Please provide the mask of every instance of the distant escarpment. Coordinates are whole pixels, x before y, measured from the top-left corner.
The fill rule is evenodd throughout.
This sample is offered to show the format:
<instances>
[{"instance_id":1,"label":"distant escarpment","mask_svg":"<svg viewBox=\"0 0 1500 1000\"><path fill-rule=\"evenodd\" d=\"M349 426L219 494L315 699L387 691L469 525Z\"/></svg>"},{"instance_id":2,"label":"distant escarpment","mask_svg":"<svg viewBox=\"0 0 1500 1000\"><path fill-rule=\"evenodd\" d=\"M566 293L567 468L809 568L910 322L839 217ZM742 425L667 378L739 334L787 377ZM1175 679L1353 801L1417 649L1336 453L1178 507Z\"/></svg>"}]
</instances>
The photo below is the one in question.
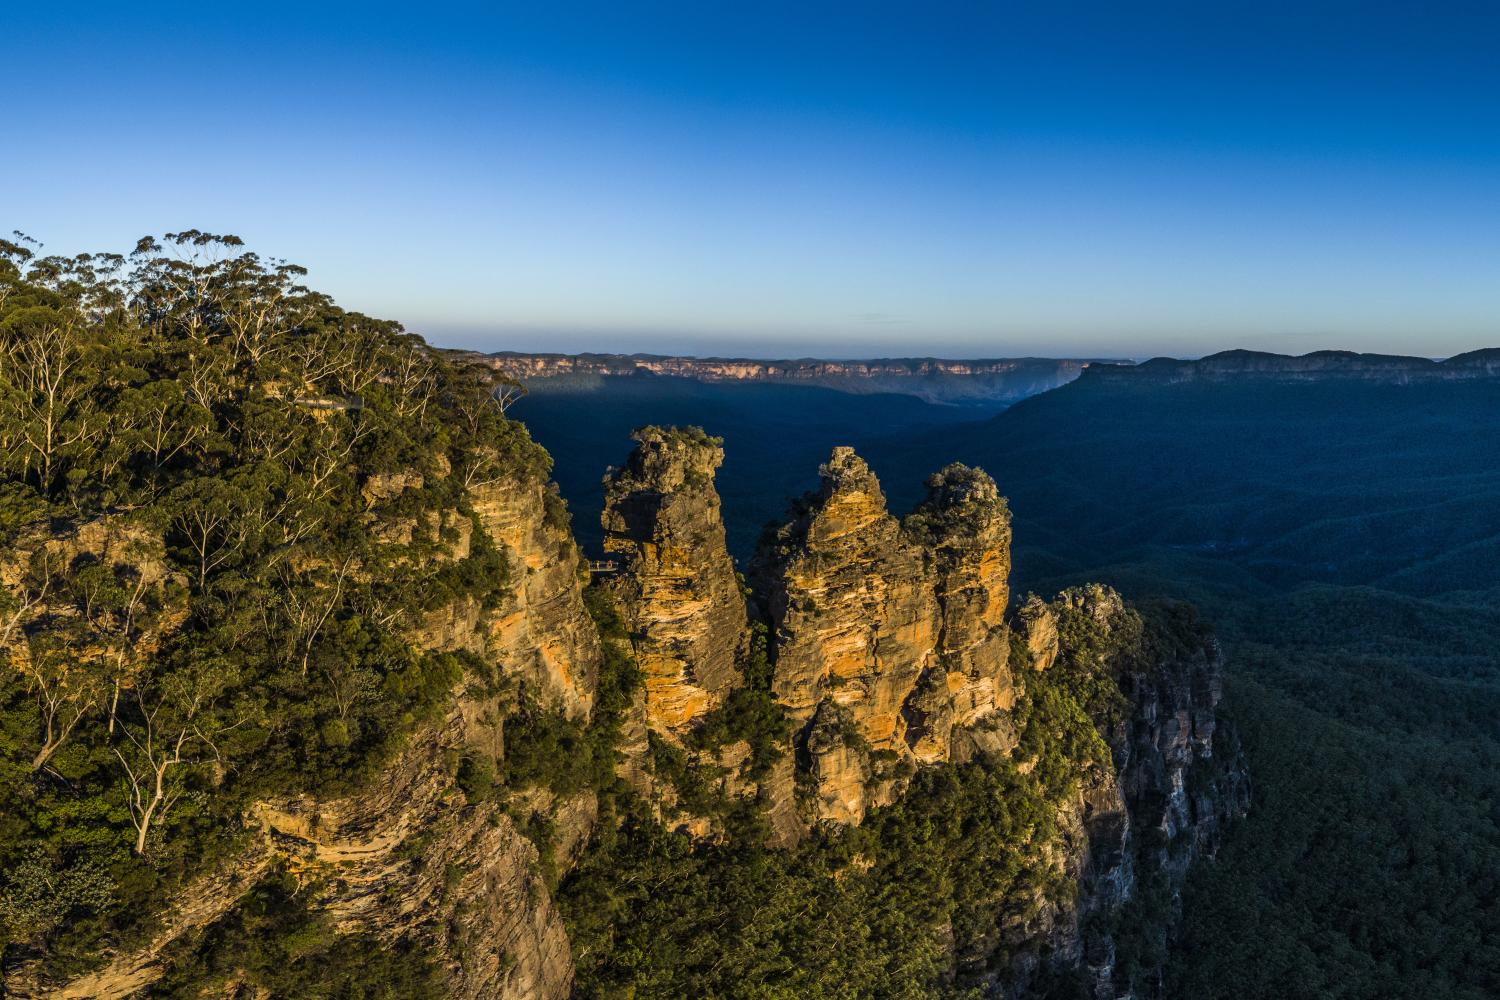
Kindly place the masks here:
<instances>
[{"instance_id":1,"label":"distant escarpment","mask_svg":"<svg viewBox=\"0 0 1500 1000\"><path fill-rule=\"evenodd\" d=\"M1292 382L1312 382L1330 379L1350 379L1383 383L1403 383L1500 378L1500 349L1482 349L1458 355L1445 360L1339 351L1322 351L1296 356L1241 350L1226 351L1196 360L1157 358L1135 365L1101 364L1090 366L1086 374L1089 379L1127 384L1154 384L1198 381L1209 382L1239 379L1259 379Z\"/></svg>"},{"instance_id":2,"label":"distant escarpment","mask_svg":"<svg viewBox=\"0 0 1500 1000\"><path fill-rule=\"evenodd\" d=\"M776 360L601 354L535 354L502 352L469 356L537 391L582 391L598 387L615 378L662 376L723 383L770 383L816 386L851 393L891 393L911 395L932 403L994 407L1006 405L1074 380L1091 362L1087 360L1032 358L957 360L910 358L841 361L812 359Z\"/></svg>"}]
</instances>

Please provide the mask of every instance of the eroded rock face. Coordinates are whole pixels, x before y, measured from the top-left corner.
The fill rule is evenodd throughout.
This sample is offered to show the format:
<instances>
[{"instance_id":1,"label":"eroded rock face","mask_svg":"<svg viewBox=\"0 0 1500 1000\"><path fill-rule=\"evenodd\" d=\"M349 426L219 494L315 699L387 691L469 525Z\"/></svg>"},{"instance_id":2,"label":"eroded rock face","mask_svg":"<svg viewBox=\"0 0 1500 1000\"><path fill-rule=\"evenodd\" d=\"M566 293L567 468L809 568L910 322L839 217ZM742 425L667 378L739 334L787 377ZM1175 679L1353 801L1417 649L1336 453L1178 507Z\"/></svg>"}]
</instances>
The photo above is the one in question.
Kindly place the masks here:
<instances>
[{"instance_id":1,"label":"eroded rock face","mask_svg":"<svg viewBox=\"0 0 1500 1000\"><path fill-rule=\"evenodd\" d=\"M719 498L712 479L724 456L719 442L696 429L665 429L649 427L635 433L636 446L625 466L606 476L603 522L606 550L624 556L624 571L616 581L622 610L632 635L637 663L645 679L647 717L651 726L668 731L684 731L722 702L742 681L737 663L748 642L746 606L726 545Z\"/></svg>"},{"instance_id":2,"label":"eroded rock face","mask_svg":"<svg viewBox=\"0 0 1500 1000\"><path fill-rule=\"evenodd\" d=\"M904 743L905 725L899 711L922 672L936 662L939 621L933 573L920 551L903 537L899 521L889 513L877 478L850 448L835 448L831 460L821 468L821 490L801 500L793 520L782 528L758 558L757 582L763 585L776 649L775 695L796 721L806 723L826 699L847 708L872 749L893 749Z\"/></svg>"},{"instance_id":3,"label":"eroded rock face","mask_svg":"<svg viewBox=\"0 0 1500 1000\"><path fill-rule=\"evenodd\" d=\"M841 824L857 825L863 820L869 804L866 785L870 777L869 757L867 752L848 736L847 728L853 724L847 709L832 701L824 701L820 705L808 731L805 744L815 791L815 813L819 819Z\"/></svg>"},{"instance_id":4,"label":"eroded rock face","mask_svg":"<svg viewBox=\"0 0 1500 1000\"><path fill-rule=\"evenodd\" d=\"M928 498L906 519L907 533L924 546L936 568L935 592L940 616L938 656L941 678L934 677L929 687L939 695L927 697L934 707L927 715L946 710L952 719L946 726L968 729L997 712L1010 712L1018 695L1010 664L1010 632L1006 619L1009 590L1011 523L1009 509L993 480L985 472L954 464L933 475L928 482ZM917 760L925 764L951 758L954 749L949 739L910 742ZM1001 749L1001 741L989 738L982 743L985 749ZM962 757L971 749L972 737L965 737Z\"/></svg>"},{"instance_id":5,"label":"eroded rock face","mask_svg":"<svg viewBox=\"0 0 1500 1000\"><path fill-rule=\"evenodd\" d=\"M557 708L577 720L590 715L602 652L597 630L584 605L582 594L587 577L581 575L579 553L566 522L548 514L558 501L549 502L547 483L529 477L508 479L471 491L470 500L485 534L505 554L511 579L498 595L498 606L483 616L484 653L505 673L519 678L541 705Z\"/></svg>"},{"instance_id":6,"label":"eroded rock face","mask_svg":"<svg viewBox=\"0 0 1500 1000\"><path fill-rule=\"evenodd\" d=\"M796 727L795 752L751 770L753 746L744 738L691 752L693 763L718 770L721 791L760 810L777 845L794 846L812 820L853 825L902 794L913 767L1018 752L1010 712L1027 685L1067 677L1086 649L1098 660L1110 637L1141 628L1141 619L1108 587L1074 588L1048 603L1031 596L1007 622L1010 514L992 479L978 470L952 465L929 478L927 499L901 522L891 515L875 475L850 449L839 448L822 469L823 483L765 543L753 570L776 652L772 689ZM456 760L504 756L507 698L478 683L462 685L444 721L416 732L375 783L361 793L327 801L301 796L257 803L245 818L254 835L246 854L189 887L147 945L70 984L39 983L25 970L4 985L15 996L127 997L159 979L173 945L223 917L266 872L283 867L323 888L313 902L343 929L416 944L441 963L448 997L560 1000L573 988L568 936L542 877L542 860L514 818L525 813L552 825L552 863L566 868L584 851L602 810L594 793L512 789L505 804L464 795L455 783ZM955 958L955 966L996 996L1021 996L1045 962L1085 970L1100 1000L1134 997L1103 919L1153 884L1165 884L1173 900L1192 861L1213 851L1226 821L1244 810L1249 786L1217 729L1220 654L1211 639L1186 630L1169 660L1128 665L1125 709L1103 729L1110 748L1056 807L1057 837L1040 846L1058 874L1079 887L1074 899L1037 893L999 940ZM723 835L709 820L670 810L676 793L652 772L652 741L680 737L743 683L739 666L749 633L745 603L727 552L713 474L723 457L718 443L698 433L646 428L627 466L607 479L604 527L625 568L615 585L646 683L620 725L618 771L666 822L696 839ZM471 652L531 693L540 705L582 721L591 711L604 646L584 602L578 551L540 481L519 478L473 491L474 525L458 510L438 515L456 560L487 541L503 551L510 573L496 594L468 594L412 623L409 640L426 650ZM367 491L372 505L412 485L393 476ZM1017 769L1028 774L1037 761L1015 759Z\"/></svg>"},{"instance_id":7,"label":"eroded rock face","mask_svg":"<svg viewBox=\"0 0 1500 1000\"><path fill-rule=\"evenodd\" d=\"M335 888L320 902L342 930L367 932L392 942L414 936L444 960L449 997L473 1000L492 997L561 999L571 990L573 971L566 931L539 873L537 850L496 803L465 805L456 797L443 761L444 749L463 746L462 725L454 718L447 727L408 747L369 794L330 802L297 799L262 804L252 811L279 855L306 872L327 877ZM559 806L559 814L588 813L590 803L570 801ZM420 850L403 848L420 837Z\"/></svg>"},{"instance_id":8,"label":"eroded rock face","mask_svg":"<svg viewBox=\"0 0 1500 1000\"><path fill-rule=\"evenodd\" d=\"M244 854L222 870L203 875L186 889L143 949L112 956L103 968L63 985L33 981L23 968L6 979L7 996L116 1000L136 995L163 975L172 946L224 916L273 868L284 868L309 886L320 886L307 903L331 916L340 932L369 933L386 942L414 941L439 960L447 983L444 996L466 999L563 1000L572 988L573 968L566 931L539 873L537 851L496 802L467 805L452 787L446 757L465 746L463 723L455 711L443 725L420 732L365 792L335 799L298 796L257 803L248 811L245 825L255 833ZM560 812L588 814L590 803L569 800Z\"/></svg>"},{"instance_id":9,"label":"eroded rock face","mask_svg":"<svg viewBox=\"0 0 1500 1000\"><path fill-rule=\"evenodd\" d=\"M464 679L442 724L417 731L375 781L358 793L330 800L299 796L259 802L248 810L245 825L255 833L242 856L193 882L163 914L144 947L109 957L103 968L68 983L43 982L33 966L6 971L6 995L111 998L134 996L161 977L175 945L228 914L265 874L280 866L323 888L308 904L329 914L341 931L368 933L388 942L413 941L439 962L447 984L443 995L464 1000L561 1000L570 993L574 971L566 931L542 877L538 851L497 801L469 802L454 782L454 762L464 757L503 757L503 722L510 704L478 678ZM509 572L493 594L469 593L411 623L407 641L430 652L463 650L488 660L496 673L516 682L546 708L582 720L591 711L602 653L598 631L583 602L578 552L565 523L548 517L547 486L537 478L517 476L470 492L480 529L504 554ZM558 832L554 861L569 864L588 840L597 814L592 792L547 801L545 810ZM475 540L467 518L451 510L435 517L454 526L451 543L433 559L451 561L466 558ZM420 478L395 476L374 485L367 498L374 504L412 486Z\"/></svg>"},{"instance_id":10,"label":"eroded rock face","mask_svg":"<svg viewBox=\"0 0 1500 1000\"><path fill-rule=\"evenodd\" d=\"M827 726L817 726L825 704L840 707L852 723L853 752L922 764L953 760L956 734L1015 704L1015 685L1009 666L1009 632L1005 620L1008 593L1010 514L992 479L980 471L953 465L930 478L928 499L902 523L889 513L877 478L850 448L837 448L822 469L822 487L795 505L791 521L765 539L753 573L772 627L777 660L773 690L798 726L809 753L814 729L822 749L815 757L817 818L845 822L899 794L903 782L888 769L855 764L861 754L834 751ZM1005 742L998 727L983 738L987 747L998 748ZM958 752L964 757L974 748L966 736ZM857 803L856 785L866 790Z\"/></svg>"},{"instance_id":11,"label":"eroded rock face","mask_svg":"<svg viewBox=\"0 0 1500 1000\"><path fill-rule=\"evenodd\" d=\"M1016 616L1020 633L1025 642L1031 663L1036 670L1046 670L1054 663L1058 654L1059 644L1055 615L1050 607L1035 594L1029 596L1019 609Z\"/></svg>"},{"instance_id":12,"label":"eroded rock face","mask_svg":"<svg viewBox=\"0 0 1500 1000\"><path fill-rule=\"evenodd\" d=\"M1063 848L1057 864L1080 887L1075 906L1046 909L1014 966L1005 995L1021 997L1038 964L1036 956L1042 949L1056 962L1084 970L1096 1000L1128 1000L1155 994L1137 992L1126 971L1118 966L1117 943L1104 922L1088 918L1116 910L1150 887L1166 890L1175 916L1155 929L1165 935L1176 922L1182 884L1191 865L1215 853L1226 825L1248 809L1250 786L1236 739L1217 739L1217 709L1222 693L1222 657L1216 639L1187 625L1177 629L1177 653L1139 665L1120 679L1128 701L1118 718L1103 730L1112 753L1112 768L1092 770L1071 802L1065 803L1058 817ZM1050 604L1031 598L1021 619L1041 624L1033 633L1048 637L1031 659L1032 669L1041 669L1074 654L1058 627L1068 614L1085 618L1106 647L1111 635L1141 628L1140 619L1112 589L1095 584L1065 590Z\"/></svg>"}]
</instances>

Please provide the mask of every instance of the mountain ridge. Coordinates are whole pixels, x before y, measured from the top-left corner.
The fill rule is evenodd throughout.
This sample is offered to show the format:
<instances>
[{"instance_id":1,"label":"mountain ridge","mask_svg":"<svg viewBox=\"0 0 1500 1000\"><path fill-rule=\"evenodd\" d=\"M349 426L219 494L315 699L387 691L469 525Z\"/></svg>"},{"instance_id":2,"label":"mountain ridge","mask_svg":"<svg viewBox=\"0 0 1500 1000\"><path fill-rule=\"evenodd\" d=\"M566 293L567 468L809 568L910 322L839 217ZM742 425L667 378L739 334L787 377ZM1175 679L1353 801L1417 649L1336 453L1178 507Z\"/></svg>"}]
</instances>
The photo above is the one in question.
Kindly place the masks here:
<instances>
[{"instance_id":1,"label":"mountain ridge","mask_svg":"<svg viewBox=\"0 0 1500 1000\"><path fill-rule=\"evenodd\" d=\"M485 365L535 391L591 391L602 387L605 380L633 377L671 377L711 383L764 383L820 386L854 394L889 393L911 395L932 403L981 407L1003 406L1070 381L1095 360L1089 359L1020 357L962 360L925 357L836 360L811 358L789 359L761 359L644 354L532 353L504 351L487 354L461 352L462 357Z\"/></svg>"},{"instance_id":2,"label":"mountain ridge","mask_svg":"<svg viewBox=\"0 0 1500 1000\"><path fill-rule=\"evenodd\" d=\"M1311 381L1334 377L1394 382L1471 379L1500 377L1500 348L1485 348L1459 354L1442 360L1421 357L1324 349L1297 356L1241 349L1227 350L1190 361L1160 356L1134 365L1099 363L1087 366L1080 377L1121 381L1179 382L1193 380L1219 381L1240 377Z\"/></svg>"}]
</instances>

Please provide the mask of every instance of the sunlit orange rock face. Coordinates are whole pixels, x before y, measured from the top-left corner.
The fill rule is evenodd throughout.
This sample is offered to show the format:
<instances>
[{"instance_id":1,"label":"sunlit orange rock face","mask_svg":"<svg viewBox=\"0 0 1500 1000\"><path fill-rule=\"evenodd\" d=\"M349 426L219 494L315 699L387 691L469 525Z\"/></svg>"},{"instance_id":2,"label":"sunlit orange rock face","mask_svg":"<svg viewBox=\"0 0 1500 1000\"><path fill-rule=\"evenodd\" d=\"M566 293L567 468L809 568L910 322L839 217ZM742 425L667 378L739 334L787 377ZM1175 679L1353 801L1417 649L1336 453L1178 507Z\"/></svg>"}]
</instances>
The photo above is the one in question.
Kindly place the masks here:
<instances>
[{"instance_id":1,"label":"sunlit orange rock face","mask_svg":"<svg viewBox=\"0 0 1500 1000\"><path fill-rule=\"evenodd\" d=\"M719 704L742 682L738 662L748 642L747 606L725 543L725 533L713 477L724 456L719 441L695 429L643 428L634 435L638 445L625 465L606 476L603 521L606 550L624 557L616 586L645 684L648 725L667 732L683 732Z\"/></svg>"},{"instance_id":2,"label":"sunlit orange rock face","mask_svg":"<svg viewBox=\"0 0 1500 1000\"><path fill-rule=\"evenodd\" d=\"M908 535L924 546L936 569L935 591L941 622L939 655L942 678L932 678L929 687L946 695L951 709L951 725L967 731L996 712L1010 712L1017 696L1010 665L1010 633L1005 621L1009 590L1011 528L1009 510L992 479L981 471L953 465L929 477L927 500L905 520ZM918 760L924 763L970 754L974 744L999 749L1004 737L969 732L957 747L938 730L916 734L916 711L909 713L909 742Z\"/></svg>"},{"instance_id":3,"label":"sunlit orange rock face","mask_svg":"<svg viewBox=\"0 0 1500 1000\"><path fill-rule=\"evenodd\" d=\"M516 478L471 490L468 497L482 529L505 555L512 579L495 608L483 615L486 632L482 651L507 675L519 678L543 704L560 709L571 718L588 719L592 706L601 652L597 630L583 603L578 550L567 525L549 522L546 512L546 486L541 480Z\"/></svg>"},{"instance_id":4,"label":"sunlit orange rock face","mask_svg":"<svg viewBox=\"0 0 1500 1000\"><path fill-rule=\"evenodd\" d=\"M887 511L885 497L875 476L850 448L838 448L822 470L822 488L804 501L794 521L781 530L775 565L766 569L777 656L774 693L797 721L809 720L825 699L847 708L873 750L892 749L905 732L899 709L922 671L937 663L939 620L934 591L935 577L922 552L903 539L900 522Z\"/></svg>"},{"instance_id":5,"label":"sunlit orange rock face","mask_svg":"<svg viewBox=\"0 0 1500 1000\"><path fill-rule=\"evenodd\" d=\"M914 766L968 758L981 749L1006 751L1012 741L1008 717L1016 698L1006 614L1011 516L993 481L981 471L952 465L929 478L927 499L902 521L889 512L879 482L864 461L847 448L837 448L823 468L821 489L795 503L790 521L767 537L753 569L775 660L771 694L785 708L810 781L809 819L859 823L868 808L899 796ZM720 443L695 429L641 428L628 462L605 477L605 548L622 558L613 582L645 682L645 723L661 734L685 735L743 682L739 666L748 641L747 605L727 551L714 474L723 458Z\"/></svg>"},{"instance_id":6,"label":"sunlit orange rock face","mask_svg":"<svg viewBox=\"0 0 1500 1000\"><path fill-rule=\"evenodd\" d=\"M822 487L794 505L791 520L765 541L754 574L772 626L776 662L773 690L798 727L812 767L819 818L857 823L868 807L892 800L901 790L910 765L967 756L976 745L1006 746L1006 727L976 725L1012 707L1016 695L1009 665L1009 634L1004 619L1008 592L1010 517L993 481L982 472L953 465L929 479L929 498L902 522L889 513L878 479L850 448L837 448L822 469Z\"/></svg>"}]
</instances>

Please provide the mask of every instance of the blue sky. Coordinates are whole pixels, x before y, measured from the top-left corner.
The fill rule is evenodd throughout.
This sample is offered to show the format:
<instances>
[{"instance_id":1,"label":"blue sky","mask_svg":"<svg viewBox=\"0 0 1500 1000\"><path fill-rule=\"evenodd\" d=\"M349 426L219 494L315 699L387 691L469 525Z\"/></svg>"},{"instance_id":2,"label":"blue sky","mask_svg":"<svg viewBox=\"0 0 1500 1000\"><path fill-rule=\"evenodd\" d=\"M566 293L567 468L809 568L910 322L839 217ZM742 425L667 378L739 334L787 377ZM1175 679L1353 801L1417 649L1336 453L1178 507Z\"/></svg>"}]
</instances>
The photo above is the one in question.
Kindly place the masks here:
<instances>
[{"instance_id":1,"label":"blue sky","mask_svg":"<svg viewBox=\"0 0 1500 1000\"><path fill-rule=\"evenodd\" d=\"M0 10L0 50L9 80L0 171L0 226L25 230L57 252L128 247L144 233L193 227L238 233L260 251L300 262L345 306L400 320L438 343L495 349L659 351L758 355L1195 355L1237 346L1296 352L1329 347L1441 355L1500 343L1500 18L1490 5L1123 4L534 4L506 6L79 3Z\"/></svg>"}]
</instances>

